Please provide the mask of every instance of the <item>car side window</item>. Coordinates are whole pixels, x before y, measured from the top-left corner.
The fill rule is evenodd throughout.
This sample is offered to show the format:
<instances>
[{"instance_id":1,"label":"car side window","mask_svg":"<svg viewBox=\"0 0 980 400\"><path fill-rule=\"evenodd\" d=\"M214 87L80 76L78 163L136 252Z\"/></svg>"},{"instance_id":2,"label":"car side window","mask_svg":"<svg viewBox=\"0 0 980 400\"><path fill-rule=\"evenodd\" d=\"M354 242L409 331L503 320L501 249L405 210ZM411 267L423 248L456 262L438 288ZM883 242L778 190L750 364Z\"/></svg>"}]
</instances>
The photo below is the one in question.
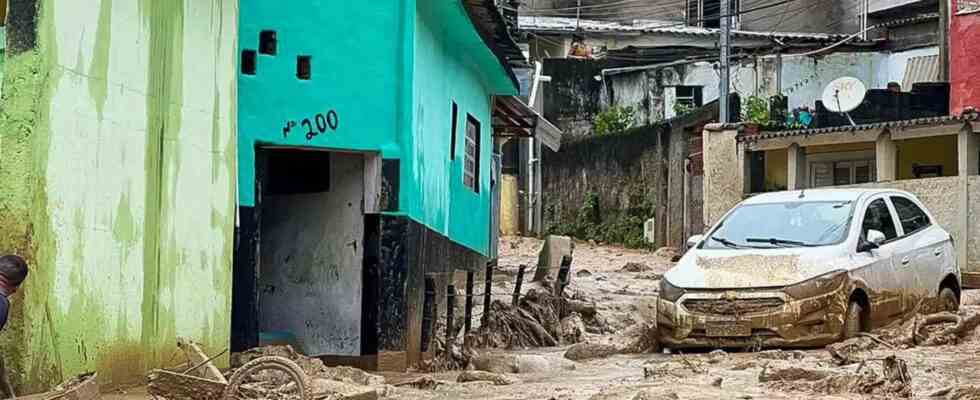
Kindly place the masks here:
<instances>
[{"instance_id":1,"label":"car side window","mask_svg":"<svg viewBox=\"0 0 980 400\"><path fill-rule=\"evenodd\" d=\"M925 212L912 201L903 197L890 197L895 208L902 227L905 234L908 235L931 225L931 222Z\"/></svg>"},{"instance_id":2,"label":"car side window","mask_svg":"<svg viewBox=\"0 0 980 400\"><path fill-rule=\"evenodd\" d=\"M897 232L895 224L884 199L876 199L869 204L863 219L861 234L865 239L869 230L876 230L882 232L885 236L887 241L897 238Z\"/></svg>"}]
</instances>

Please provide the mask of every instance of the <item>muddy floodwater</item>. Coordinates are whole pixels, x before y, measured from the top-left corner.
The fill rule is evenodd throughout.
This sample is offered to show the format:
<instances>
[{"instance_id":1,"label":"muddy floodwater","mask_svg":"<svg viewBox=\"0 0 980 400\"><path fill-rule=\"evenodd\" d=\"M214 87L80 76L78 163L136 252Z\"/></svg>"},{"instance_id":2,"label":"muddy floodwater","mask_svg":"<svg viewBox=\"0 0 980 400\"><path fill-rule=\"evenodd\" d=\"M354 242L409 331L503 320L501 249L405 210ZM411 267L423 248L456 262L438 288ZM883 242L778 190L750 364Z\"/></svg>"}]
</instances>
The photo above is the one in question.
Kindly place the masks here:
<instances>
[{"instance_id":1,"label":"muddy floodwater","mask_svg":"<svg viewBox=\"0 0 980 400\"><path fill-rule=\"evenodd\" d=\"M980 336L973 330L940 346L898 345L903 327L897 325L892 332L858 339L844 347L849 355L836 357L826 348L799 350L770 350L758 352L705 352L690 354L618 354L574 363L563 357L570 346L492 351L515 365L514 372L499 374L507 378L506 382L457 382L458 372L385 374L386 382L393 387L385 398L406 400L427 399L627 399L890 399L895 398L980 399L980 376ZM583 342L621 346L627 341L631 327L652 323L655 315L651 298L656 295L659 277L672 265L669 260L654 253L586 243L576 243L569 297L596 302L597 313L608 328L584 334ZM501 244L500 273L494 285L502 292L511 291L510 278L519 264L534 265L540 240L504 238ZM966 291L960 315L980 313L980 293ZM424 380L430 384L421 389L401 383Z\"/></svg>"},{"instance_id":2,"label":"muddy floodwater","mask_svg":"<svg viewBox=\"0 0 980 400\"><path fill-rule=\"evenodd\" d=\"M493 315L483 328L479 319L461 347L434 341L436 361L421 365L418 371L377 375L348 367L327 367L318 359L306 357L287 347L271 347L251 350L237 357L282 357L292 361L308 375L314 398L336 400L523 399L532 400L834 399L980 399L980 291L964 291L961 309L956 314L926 311L876 331L824 347L801 350L771 350L732 352L709 350L693 353L659 351L649 334L654 328L659 281L676 255L669 251L651 252L576 242L570 281L562 297L541 294L550 290L548 285L530 281L521 286L520 306L511 305L519 265L536 266L540 240L504 238L501 243L501 259L493 280ZM103 396L107 399L124 400L147 398L145 387ZM530 348L520 347L545 342L559 345ZM518 347L513 349L485 348L503 345Z\"/></svg>"}]
</instances>

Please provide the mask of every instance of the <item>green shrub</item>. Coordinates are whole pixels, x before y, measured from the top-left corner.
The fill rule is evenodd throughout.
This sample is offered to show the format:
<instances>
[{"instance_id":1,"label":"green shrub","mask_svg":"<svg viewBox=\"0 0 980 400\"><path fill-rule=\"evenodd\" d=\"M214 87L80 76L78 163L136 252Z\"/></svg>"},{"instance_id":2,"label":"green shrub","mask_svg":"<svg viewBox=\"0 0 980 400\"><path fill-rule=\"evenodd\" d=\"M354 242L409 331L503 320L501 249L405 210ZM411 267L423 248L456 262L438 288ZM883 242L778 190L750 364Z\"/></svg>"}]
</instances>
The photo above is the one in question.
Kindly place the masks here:
<instances>
[{"instance_id":1,"label":"green shrub","mask_svg":"<svg viewBox=\"0 0 980 400\"><path fill-rule=\"evenodd\" d=\"M767 125L770 121L769 103L765 98L757 96L751 96L747 98L743 112L743 121L753 123L760 125Z\"/></svg>"},{"instance_id":2,"label":"green shrub","mask_svg":"<svg viewBox=\"0 0 980 400\"><path fill-rule=\"evenodd\" d=\"M635 120L636 110L632 107L613 106L597 114L593 123L593 134L601 136L620 133L625 131L631 127Z\"/></svg>"}]
</instances>

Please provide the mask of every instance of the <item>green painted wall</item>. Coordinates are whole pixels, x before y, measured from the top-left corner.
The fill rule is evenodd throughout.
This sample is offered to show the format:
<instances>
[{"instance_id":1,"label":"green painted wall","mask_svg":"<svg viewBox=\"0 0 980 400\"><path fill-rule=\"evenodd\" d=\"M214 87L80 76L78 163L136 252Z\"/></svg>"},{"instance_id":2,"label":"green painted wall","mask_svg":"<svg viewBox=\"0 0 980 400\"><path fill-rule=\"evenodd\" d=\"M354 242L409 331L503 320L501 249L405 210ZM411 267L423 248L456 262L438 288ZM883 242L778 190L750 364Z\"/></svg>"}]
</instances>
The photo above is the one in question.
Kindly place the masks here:
<instances>
[{"instance_id":1,"label":"green painted wall","mask_svg":"<svg viewBox=\"0 0 980 400\"><path fill-rule=\"evenodd\" d=\"M401 160L400 212L461 244L486 255L489 247L489 169L492 144L490 133L490 96L517 92L501 65L481 40L459 1L411 0L360 2L325 1L298 7L285 7L273 1L241 0L240 51L258 50L260 33L264 30L276 31L278 49L276 55L258 54L255 75L239 73L239 203L247 207L254 206L254 149L256 145L280 145L380 152L384 158ZM476 195L462 186L463 126L467 111L483 122L480 193ZM337 114L338 127L308 139L301 120L332 111ZM456 162L449 161L451 103L454 98L460 106L461 114ZM296 78L296 60L298 55L311 55L312 75L310 81ZM283 130L289 121L297 122L286 134Z\"/></svg>"},{"instance_id":2,"label":"green painted wall","mask_svg":"<svg viewBox=\"0 0 980 400\"><path fill-rule=\"evenodd\" d=\"M134 1L106 0L71 1L39 0L38 48L32 52L8 54L3 81L0 140L0 249L27 255L33 272L14 302L12 319L0 342L16 383L24 391L40 390L77 373L96 370L106 385L140 382L145 370L171 362L177 336L202 342L211 353L228 347L230 323L231 256L233 246L236 154L234 136L236 123L235 80L237 0Z\"/></svg>"},{"instance_id":3,"label":"green painted wall","mask_svg":"<svg viewBox=\"0 0 980 400\"><path fill-rule=\"evenodd\" d=\"M402 198L419 199L404 203L405 212L452 239L486 255L489 248L489 225L491 206L490 177L492 146L491 116L491 94L513 94L516 90L476 32L459 2L419 0L416 6L413 79L414 128L404 142L410 150L405 158L407 180L415 184L406 186ZM481 131L479 192L463 185L466 122L468 114L480 122ZM450 159L453 101L458 105L457 134L454 160ZM480 74L481 67L496 73Z\"/></svg>"}]
</instances>

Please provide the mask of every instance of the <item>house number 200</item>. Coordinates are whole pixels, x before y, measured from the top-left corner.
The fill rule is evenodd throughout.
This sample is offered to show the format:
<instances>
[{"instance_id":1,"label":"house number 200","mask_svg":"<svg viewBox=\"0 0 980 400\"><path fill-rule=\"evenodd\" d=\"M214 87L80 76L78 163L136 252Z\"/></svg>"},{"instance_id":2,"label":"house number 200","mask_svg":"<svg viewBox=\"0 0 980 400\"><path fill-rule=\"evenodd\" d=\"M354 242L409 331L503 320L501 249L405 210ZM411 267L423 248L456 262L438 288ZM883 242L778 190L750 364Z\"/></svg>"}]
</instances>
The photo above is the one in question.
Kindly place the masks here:
<instances>
[{"instance_id":1,"label":"house number 200","mask_svg":"<svg viewBox=\"0 0 980 400\"><path fill-rule=\"evenodd\" d=\"M327 130L336 131L339 125L339 119L338 115L334 110L330 110L326 114L318 113L311 119L306 117L298 124L305 128L306 132L305 136L308 141L321 134L326 132ZM283 136L287 137L292 128L297 125L297 121L288 121L283 129Z\"/></svg>"}]
</instances>

